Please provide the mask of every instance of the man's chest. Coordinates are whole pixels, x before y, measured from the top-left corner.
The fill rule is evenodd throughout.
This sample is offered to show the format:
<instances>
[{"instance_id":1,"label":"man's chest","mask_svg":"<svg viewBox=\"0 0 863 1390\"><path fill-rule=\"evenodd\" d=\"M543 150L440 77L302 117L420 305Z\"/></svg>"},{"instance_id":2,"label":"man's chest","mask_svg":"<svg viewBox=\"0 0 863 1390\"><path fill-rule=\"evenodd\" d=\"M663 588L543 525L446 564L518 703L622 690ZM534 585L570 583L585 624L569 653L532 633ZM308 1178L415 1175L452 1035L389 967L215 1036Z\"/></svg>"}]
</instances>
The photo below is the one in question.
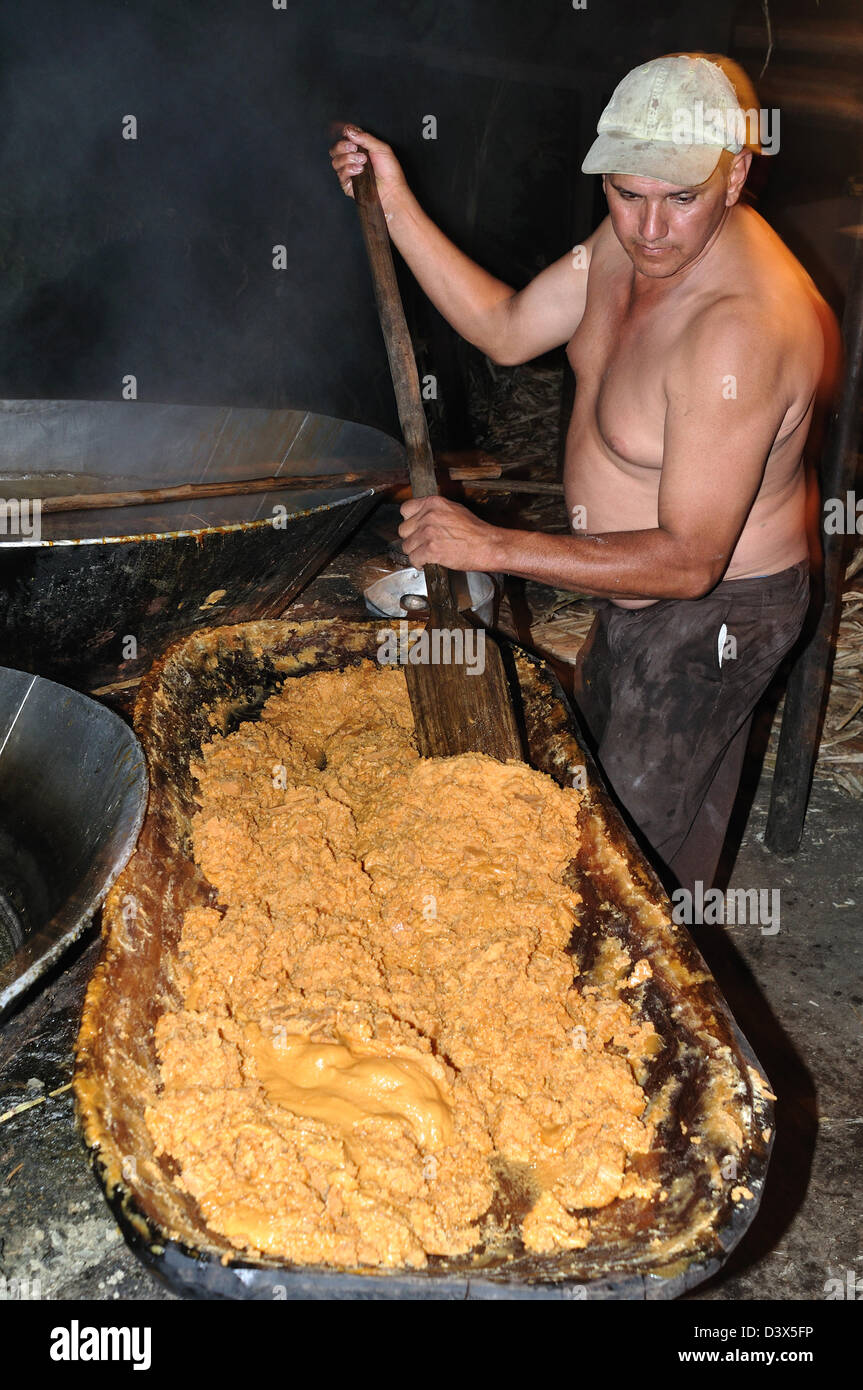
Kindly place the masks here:
<instances>
[{"instance_id":1,"label":"man's chest","mask_svg":"<svg viewBox=\"0 0 863 1390\"><path fill-rule=\"evenodd\" d=\"M665 385L668 361L679 342L679 323L670 320L660 304L630 303L629 288L613 281L592 286L583 319L566 352L578 382L573 420L574 430L595 429L605 447L613 456L635 467L659 469L662 464L666 406Z\"/></svg>"}]
</instances>

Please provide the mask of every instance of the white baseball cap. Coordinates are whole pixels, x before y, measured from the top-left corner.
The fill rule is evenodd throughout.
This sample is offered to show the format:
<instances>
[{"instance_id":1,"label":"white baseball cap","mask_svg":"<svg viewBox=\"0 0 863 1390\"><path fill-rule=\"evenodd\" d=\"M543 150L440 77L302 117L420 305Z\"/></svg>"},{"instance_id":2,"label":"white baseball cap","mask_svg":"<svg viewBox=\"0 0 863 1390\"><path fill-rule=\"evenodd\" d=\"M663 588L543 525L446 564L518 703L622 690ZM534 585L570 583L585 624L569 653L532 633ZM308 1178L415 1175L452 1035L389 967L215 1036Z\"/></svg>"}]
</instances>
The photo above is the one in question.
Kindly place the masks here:
<instances>
[{"instance_id":1,"label":"white baseball cap","mask_svg":"<svg viewBox=\"0 0 863 1390\"><path fill-rule=\"evenodd\" d=\"M717 64L702 55L677 55L657 58L630 71L617 86L597 125L597 136L582 165L583 173L617 173L646 177L685 186L696 186L710 178L724 148L736 154L744 148L746 119L731 81Z\"/></svg>"}]
</instances>

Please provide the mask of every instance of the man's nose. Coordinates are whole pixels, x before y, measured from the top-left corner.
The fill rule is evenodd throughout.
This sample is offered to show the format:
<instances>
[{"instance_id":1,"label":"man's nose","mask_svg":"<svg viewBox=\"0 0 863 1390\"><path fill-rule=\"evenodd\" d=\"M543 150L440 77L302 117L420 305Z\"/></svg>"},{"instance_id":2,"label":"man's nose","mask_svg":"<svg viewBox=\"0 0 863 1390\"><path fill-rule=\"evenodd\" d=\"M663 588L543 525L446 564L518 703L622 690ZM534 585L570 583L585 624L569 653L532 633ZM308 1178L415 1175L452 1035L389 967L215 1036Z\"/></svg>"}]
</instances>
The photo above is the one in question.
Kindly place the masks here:
<instances>
[{"instance_id":1,"label":"man's nose","mask_svg":"<svg viewBox=\"0 0 863 1390\"><path fill-rule=\"evenodd\" d=\"M652 242L661 240L667 233L667 222L659 204L652 204L649 200L645 200L639 232L643 241Z\"/></svg>"}]
</instances>

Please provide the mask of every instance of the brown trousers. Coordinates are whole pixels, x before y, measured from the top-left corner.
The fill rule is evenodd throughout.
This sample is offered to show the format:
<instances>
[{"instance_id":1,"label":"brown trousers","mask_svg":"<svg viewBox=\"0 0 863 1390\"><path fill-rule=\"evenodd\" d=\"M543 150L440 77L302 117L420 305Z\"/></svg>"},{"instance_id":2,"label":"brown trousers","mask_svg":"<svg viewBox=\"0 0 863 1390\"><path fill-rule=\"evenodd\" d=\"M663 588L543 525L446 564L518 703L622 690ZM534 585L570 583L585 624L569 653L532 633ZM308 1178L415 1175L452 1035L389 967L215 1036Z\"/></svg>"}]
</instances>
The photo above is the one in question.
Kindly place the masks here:
<instances>
[{"instance_id":1,"label":"brown trousers","mask_svg":"<svg viewBox=\"0 0 863 1390\"><path fill-rule=\"evenodd\" d=\"M574 693L593 745L592 749L613 793L664 869L689 890L700 879L707 890L714 880L739 783L754 710L781 662L798 637L809 603L808 561L774 575L722 582L707 596L694 600L662 600L642 609L626 610L602 599L576 667Z\"/></svg>"}]
</instances>

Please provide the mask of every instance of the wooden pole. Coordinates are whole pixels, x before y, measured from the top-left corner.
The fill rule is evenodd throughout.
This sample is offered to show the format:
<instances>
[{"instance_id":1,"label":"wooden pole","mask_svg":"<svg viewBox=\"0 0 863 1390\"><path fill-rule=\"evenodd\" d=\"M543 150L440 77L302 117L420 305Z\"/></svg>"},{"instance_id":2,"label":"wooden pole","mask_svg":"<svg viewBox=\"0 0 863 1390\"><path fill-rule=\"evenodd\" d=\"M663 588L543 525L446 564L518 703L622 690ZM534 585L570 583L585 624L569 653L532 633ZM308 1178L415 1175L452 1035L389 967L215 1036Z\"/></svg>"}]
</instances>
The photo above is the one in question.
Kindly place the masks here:
<instances>
[{"instance_id":1,"label":"wooden pole","mask_svg":"<svg viewBox=\"0 0 863 1390\"><path fill-rule=\"evenodd\" d=\"M824 535L824 603L813 635L794 665L788 681L764 844L775 854L794 854L800 843L829 687L841 610L847 537L843 534ZM843 385L838 408L831 419L821 476L822 499L837 497L844 499L855 486L863 353L863 237L858 233L843 317L845 360Z\"/></svg>"},{"instance_id":2,"label":"wooden pole","mask_svg":"<svg viewBox=\"0 0 863 1390\"><path fill-rule=\"evenodd\" d=\"M408 480L405 471L365 472L361 470L329 474L269 476L262 478L228 479L206 483L172 485L167 487L102 493L88 493L50 496L41 499L41 511L46 514L85 510L96 510L184 501L196 501L216 497L296 490L323 490L354 485L382 490L403 485ZM449 468L449 480L469 483L500 478L501 467L492 461Z\"/></svg>"}]
</instances>

